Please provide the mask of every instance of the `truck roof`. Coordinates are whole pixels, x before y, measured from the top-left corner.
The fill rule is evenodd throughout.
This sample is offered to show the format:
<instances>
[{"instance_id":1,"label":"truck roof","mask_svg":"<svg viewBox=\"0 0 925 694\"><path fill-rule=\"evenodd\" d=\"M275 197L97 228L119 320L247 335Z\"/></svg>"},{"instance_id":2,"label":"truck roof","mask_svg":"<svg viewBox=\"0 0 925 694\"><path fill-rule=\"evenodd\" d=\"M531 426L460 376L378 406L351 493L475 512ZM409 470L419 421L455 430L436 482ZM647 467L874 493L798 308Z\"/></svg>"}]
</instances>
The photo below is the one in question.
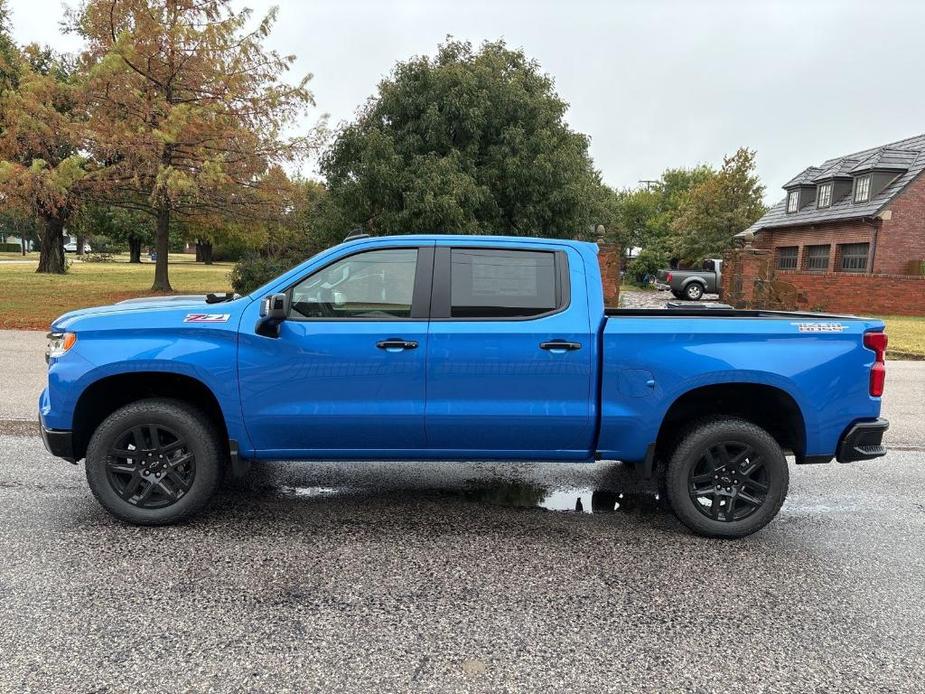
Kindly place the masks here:
<instances>
[{"instance_id":1,"label":"truck roof","mask_svg":"<svg viewBox=\"0 0 925 694\"><path fill-rule=\"evenodd\" d=\"M350 245L382 240L402 240L412 242L430 241L445 242L469 242L473 241L488 242L495 242L508 244L543 243L556 242L576 246L586 246L592 248L597 252L597 243L566 238L546 237L537 237L502 235L447 234L433 233L427 234L389 235L377 236L364 236L346 240L341 245Z\"/></svg>"}]
</instances>

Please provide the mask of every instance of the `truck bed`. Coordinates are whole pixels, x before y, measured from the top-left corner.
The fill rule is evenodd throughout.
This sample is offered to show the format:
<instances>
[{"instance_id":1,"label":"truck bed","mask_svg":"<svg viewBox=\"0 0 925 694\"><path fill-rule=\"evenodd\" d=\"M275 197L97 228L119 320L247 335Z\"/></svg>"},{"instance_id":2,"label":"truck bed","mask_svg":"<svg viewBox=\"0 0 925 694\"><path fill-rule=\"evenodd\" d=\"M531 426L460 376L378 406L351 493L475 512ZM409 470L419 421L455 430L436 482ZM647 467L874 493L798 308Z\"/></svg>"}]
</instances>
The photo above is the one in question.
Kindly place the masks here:
<instances>
[{"instance_id":1,"label":"truck bed","mask_svg":"<svg viewBox=\"0 0 925 694\"><path fill-rule=\"evenodd\" d=\"M819 321L844 320L866 320L861 317L850 315L802 312L724 308L712 308L696 306L681 308L629 308L605 307L605 316L610 317L636 316L669 318L686 317L697 317L710 318L727 317L731 318L804 319Z\"/></svg>"}]
</instances>

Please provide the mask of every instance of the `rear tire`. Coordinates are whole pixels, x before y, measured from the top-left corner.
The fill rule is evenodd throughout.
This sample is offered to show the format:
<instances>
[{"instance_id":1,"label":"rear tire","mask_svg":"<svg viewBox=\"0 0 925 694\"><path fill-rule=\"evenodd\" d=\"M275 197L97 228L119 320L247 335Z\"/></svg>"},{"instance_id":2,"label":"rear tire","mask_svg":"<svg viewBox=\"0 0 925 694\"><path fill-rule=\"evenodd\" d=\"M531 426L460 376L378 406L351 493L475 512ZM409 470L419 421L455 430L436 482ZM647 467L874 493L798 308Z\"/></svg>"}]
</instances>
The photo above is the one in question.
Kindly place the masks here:
<instances>
[{"instance_id":1,"label":"rear tire","mask_svg":"<svg viewBox=\"0 0 925 694\"><path fill-rule=\"evenodd\" d=\"M747 421L729 417L698 422L684 433L669 462L666 477L666 490L671 507L680 521L697 534L718 538L740 538L760 530L776 516L785 499L789 483L789 470L782 450L775 440L763 429Z\"/></svg>"},{"instance_id":2,"label":"rear tire","mask_svg":"<svg viewBox=\"0 0 925 694\"><path fill-rule=\"evenodd\" d=\"M126 522L139 525L164 525L179 522L200 511L212 497L221 480L223 456L220 438L208 417L197 409L177 400L147 399L128 404L107 417L94 433L88 446L85 466L88 483L95 497L110 514Z\"/></svg>"}]
</instances>

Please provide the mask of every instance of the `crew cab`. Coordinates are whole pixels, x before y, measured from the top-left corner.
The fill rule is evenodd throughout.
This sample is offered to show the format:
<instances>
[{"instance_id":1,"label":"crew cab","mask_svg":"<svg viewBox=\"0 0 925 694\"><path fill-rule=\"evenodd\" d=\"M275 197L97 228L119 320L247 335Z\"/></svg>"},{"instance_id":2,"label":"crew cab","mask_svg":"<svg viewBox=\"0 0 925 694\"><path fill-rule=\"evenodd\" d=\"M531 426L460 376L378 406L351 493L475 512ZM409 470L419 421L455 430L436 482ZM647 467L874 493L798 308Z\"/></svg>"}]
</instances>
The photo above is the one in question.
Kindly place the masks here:
<instances>
[{"instance_id":1,"label":"crew cab","mask_svg":"<svg viewBox=\"0 0 925 694\"><path fill-rule=\"evenodd\" d=\"M52 322L48 358L48 384L38 400L41 430L48 451L73 463L84 458L89 487L106 510L129 523L154 525L176 522L203 508L225 474L265 460L340 460L557 461L573 463L620 460L663 487L674 513L693 531L709 536L740 537L760 529L776 515L788 491L788 454L797 464L864 460L884 455L882 436L888 425L880 416L886 342L882 321L847 316L699 308L638 310L605 308L596 244L568 240L471 236L412 235L355 239L326 250L246 296L170 297L72 311Z\"/></svg>"},{"instance_id":2,"label":"crew cab","mask_svg":"<svg viewBox=\"0 0 925 694\"><path fill-rule=\"evenodd\" d=\"M660 290L670 290L676 298L694 301L699 301L705 293L718 293L722 280L722 259L705 259L700 270L658 270L656 277L655 287Z\"/></svg>"}]
</instances>

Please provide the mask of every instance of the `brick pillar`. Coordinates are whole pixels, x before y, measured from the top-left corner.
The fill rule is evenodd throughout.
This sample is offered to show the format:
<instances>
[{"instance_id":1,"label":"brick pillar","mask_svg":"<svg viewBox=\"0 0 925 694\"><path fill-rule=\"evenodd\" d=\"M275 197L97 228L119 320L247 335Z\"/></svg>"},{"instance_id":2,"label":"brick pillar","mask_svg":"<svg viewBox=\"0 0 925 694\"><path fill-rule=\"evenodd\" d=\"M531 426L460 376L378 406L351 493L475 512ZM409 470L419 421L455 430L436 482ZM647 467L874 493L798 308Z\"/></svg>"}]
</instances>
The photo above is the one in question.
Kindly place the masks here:
<instances>
[{"instance_id":1,"label":"brick pillar","mask_svg":"<svg viewBox=\"0 0 925 694\"><path fill-rule=\"evenodd\" d=\"M724 257L722 285L720 289L720 300L737 308L752 308L756 301L756 288L761 295L765 290L765 286L771 279L771 254L769 250L749 246L742 248L728 250Z\"/></svg>"},{"instance_id":2,"label":"brick pillar","mask_svg":"<svg viewBox=\"0 0 925 694\"><path fill-rule=\"evenodd\" d=\"M616 244L598 242L599 252L598 257L602 279L605 306L614 307L619 305L620 276L622 248Z\"/></svg>"}]
</instances>

